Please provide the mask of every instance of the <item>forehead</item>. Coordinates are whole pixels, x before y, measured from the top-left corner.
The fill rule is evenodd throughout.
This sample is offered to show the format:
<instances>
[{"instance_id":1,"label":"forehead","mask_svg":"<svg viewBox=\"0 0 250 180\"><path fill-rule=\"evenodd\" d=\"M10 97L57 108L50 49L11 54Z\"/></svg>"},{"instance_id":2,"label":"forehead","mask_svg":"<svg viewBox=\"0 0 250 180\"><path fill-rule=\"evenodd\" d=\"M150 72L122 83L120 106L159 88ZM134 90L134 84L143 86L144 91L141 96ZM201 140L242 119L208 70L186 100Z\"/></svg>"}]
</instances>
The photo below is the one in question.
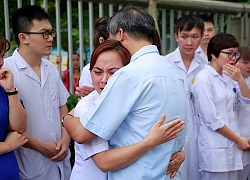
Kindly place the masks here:
<instances>
[{"instance_id":1,"label":"forehead","mask_svg":"<svg viewBox=\"0 0 250 180\"><path fill-rule=\"evenodd\" d=\"M122 59L116 51L109 50L109 51L102 52L97 58L96 62L94 66L103 67L103 68L113 66L121 65L122 64L123 66L123 62Z\"/></svg>"},{"instance_id":2,"label":"forehead","mask_svg":"<svg viewBox=\"0 0 250 180\"><path fill-rule=\"evenodd\" d=\"M41 20L40 21L38 20L33 20L33 27L32 25L31 30L51 30L52 28L51 24L50 24L49 20L45 19Z\"/></svg>"},{"instance_id":3,"label":"forehead","mask_svg":"<svg viewBox=\"0 0 250 180\"><path fill-rule=\"evenodd\" d=\"M72 56L74 57L72 58L79 59L79 55L77 54L73 54Z\"/></svg>"},{"instance_id":4,"label":"forehead","mask_svg":"<svg viewBox=\"0 0 250 180\"><path fill-rule=\"evenodd\" d=\"M222 49L222 51L233 52L238 52L238 47L234 47L230 48Z\"/></svg>"},{"instance_id":5,"label":"forehead","mask_svg":"<svg viewBox=\"0 0 250 180\"><path fill-rule=\"evenodd\" d=\"M204 22L205 29L206 28L211 28L209 27L213 28L214 28L214 27L213 23L209 22Z\"/></svg>"},{"instance_id":6,"label":"forehead","mask_svg":"<svg viewBox=\"0 0 250 180\"><path fill-rule=\"evenodd\" d=\"M180 31L180 28L178 31L179 34L186 35L198 35L196 34L201 35L201 30L200 30L196 27L195 27L189 31L185 31L185 30Z\"/></svg>"},{"instance_id":7,"label":"forehead","mask_svg":"<svg viewBox=\"0 0 250 180\"><path fill-rule=\"evenodd\" d=\"M242 57L242 56L238 59L238 63L239 61L244 62L250 62L250 59L246 57Z\"/></svg>"}]
</instances>

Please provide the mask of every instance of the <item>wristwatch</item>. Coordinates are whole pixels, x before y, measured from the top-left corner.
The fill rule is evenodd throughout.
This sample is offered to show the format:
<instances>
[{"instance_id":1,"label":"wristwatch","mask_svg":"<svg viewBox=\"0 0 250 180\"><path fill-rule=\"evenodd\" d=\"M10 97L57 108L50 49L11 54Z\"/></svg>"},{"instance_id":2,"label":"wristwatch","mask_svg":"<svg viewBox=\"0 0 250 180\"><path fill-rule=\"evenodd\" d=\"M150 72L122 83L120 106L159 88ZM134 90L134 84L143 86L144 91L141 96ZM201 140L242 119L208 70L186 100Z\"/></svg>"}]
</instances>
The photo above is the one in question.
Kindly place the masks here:
<instances>
[{"instance_id":1,"label":"wristwatch","mask_svg":"<svg viewBox=\"0 0 250 180\"><path fill-rule=\"evenodd\" d=\"M5 90L5 94L9 96L13 95L18 94L18 89L16 87L15 90L12 92L6 92Z\"/></svg>"},{"instance_id":2,"label":"wristwatch","mask_svg":"<svg viewBox=\"0 0 250 180\"><path fill-rule=\"evenodd\" d=\"M74 116L68 113L69 114L64 115L61 121L62 126L64 127L63 122L64 122L64 118L67 116L69 116L74 117Z\"/></svg>"}]
</instances>

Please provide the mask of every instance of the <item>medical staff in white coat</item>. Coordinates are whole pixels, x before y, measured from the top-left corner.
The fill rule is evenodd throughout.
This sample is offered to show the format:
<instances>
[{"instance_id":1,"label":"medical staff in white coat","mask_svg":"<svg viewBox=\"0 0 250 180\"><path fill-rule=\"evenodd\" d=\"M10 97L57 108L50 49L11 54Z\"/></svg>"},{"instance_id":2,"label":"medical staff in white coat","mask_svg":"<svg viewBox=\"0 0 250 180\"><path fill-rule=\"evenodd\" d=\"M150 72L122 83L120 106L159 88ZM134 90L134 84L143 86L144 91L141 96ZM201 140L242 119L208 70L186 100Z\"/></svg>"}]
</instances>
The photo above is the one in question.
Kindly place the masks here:
<instances>
[{"instance_id":1,"label":"medical staff in white coat","mask_svg":"<svg viewBox=\"0 0 250 180\"><path fill-rule=\"evenodd\" d=\"M208 64L207 53L207 47L209 42L211 38L215 35L216 31L214 26L214 22L213 17L207 14L200 14L199 16L204 22L204 32L203 37L200 43L200 45L196 51L196 53L198 53L203 60L204 61Z\"/></svg>"},{"instance_id":2,"label":"medical staff in white coat","mask_svg":"<svg viewBox=\"0 0 250 180\"><path fill-rule=\"evenodd\" d=\"M250 118L250 105L248 104L244 104L240 103L237 111L239 122L240 132L241 136L248 137L246 138L250 139L250 122L249 124ZM238 67L241 71L241 72L247 83L250 88L250 48L248 47L242 47L238 49L241 54L240 57L236 62L236 67ZM250 179L250 152L248 151L243 151L243 157L242 155L243 165L243 170L240 170L239 172L239 176L238 180L245 180Z\"/></svg>"},{"instance_id":3,"label":"medical staff in white coat","mask_svg":"<svg viewBox=\"0 0 250 180\"><path fill-rule=\"evenodd\" d=\"M250 103L250 91L245 81L238 68L229 64L234 64L236 59L241 55L238 51L239 44L236 38L232 34L219 33L211 39L208 45L208 58L210 64L206 65L204 69L200 71L195 80L194 85L193 94L195 101L195 108L200 119L200 129L198 137L198 146L199 164L201 172L201 180L233 180L237 179L238 171L243 168L242 157L242 150L250 149L250 146L247 138L240 136L238 119L236 110L239 103ZM235 85L234 80L238 83L240 91L237 91Z\"/></svg>"},{"instance_id":4,"label":"medical staff in white coat","mask_svg":"<svg viewBox=\"0 0 250 180\"><path fill-rule=\"evenodd\" d=\"M168 62L174 65L184 80L187 101L188 103L188 111L187 132L185 140L184 150L186 159L185 160L181 167L181 173L182 179L187 180L199 180L200 176L198 163L197 148L197 138L199 126L199 123L194 115L193 104L193 96L191 90L192 85L196 76L200 70L204 68L205 61L202 60L199 55L195 52L199 45L202 38L204 28L204 24L201 18L195 15L187 15L182 17L177 21L176 25L176 29L175 38L178 43L179 47L173 52L165 56Z\"/></svg>"}]
</instances>

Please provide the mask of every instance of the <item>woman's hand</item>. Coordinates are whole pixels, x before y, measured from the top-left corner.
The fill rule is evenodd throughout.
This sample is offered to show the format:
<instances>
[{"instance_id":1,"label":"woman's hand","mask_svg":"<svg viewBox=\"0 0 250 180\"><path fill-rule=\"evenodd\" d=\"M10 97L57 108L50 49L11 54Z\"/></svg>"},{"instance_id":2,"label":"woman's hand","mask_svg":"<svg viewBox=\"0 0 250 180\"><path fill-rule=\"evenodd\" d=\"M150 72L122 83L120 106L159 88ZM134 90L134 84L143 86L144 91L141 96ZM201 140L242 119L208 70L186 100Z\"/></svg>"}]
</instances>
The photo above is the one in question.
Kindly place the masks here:
<instances>
[{"instance_id":1,"label":"woman's hand","mask_svg":"<svg viewBox=\"0 0 250 180\"><path fill-rule=\"evenodd\" d=\"M171 156L170 161L168 165L168 170L167 168L166 174L170 174L170 177L171 179L175 176L179 169L182 163L184 162L185 158L185 154L183 150L182 150L178 152L177 152Z\"/></svg>"},{"instance_id":2,"label":"woman's hand","mask_svg":"<svg viewBox=\"0 0 250 180\"><path fill-rule=\"evenodd\" d=\"M9 147L9 151L15 150L16 149L28 142L28 140L25 135L19 133L15 131L16 132L10 132L7 136L5 141L6 145L10 146Z\"/></svg>"},{"instance_id":3,"label":"woman's hand","mask_svg":"<svg viewBox=\"0 0 250 180\"><path fill-rule=\"evenodd\" d=\"M152 147L154 147L161 144L171 140L177 137L179 132L184 128L184 121L180 120L182 119L177 119L172 121L165 124L162 123L166 120L166 116L165 114L160 117L160 118L152 127L149 132L146 138L152 145Z\"/></svg>"},{"instance_id":4,"label":"woman's hand","mask_svg":"<svg viewBox=\"0 0 250 180\"><path fill-rule=\"evenodd\" d=\"M14 91L14 81L12 72L8 69L4 68L1 68L0 71L0 84L5 90L6 91Z\"/></svg>"},{"instance_id":5,"label":"woman's hand","mask_svg":"<svg viewBox=\"0 0 250 180\"><path fill-rule=\"evenodd\" d=\"M89 86L83 86L81 87L76 87L76 89L75 94L79 96L84 97L86 96L93 91L94 91L94 88Z\"/></svg>"},{"instance_id":6,"label":"woman's hand","mask_svg":"<svg viewBox=\"0 0 250 180\"><path fill-rule=\"evenodd\" d=\"M242 75L240 70L237 66L231 65L228 63L227 63L223 65L223 69L225 70L225 74L232 78L234 80L238 82L240 82L245 81L244 77Z\"/></svg>"}]
</instances>

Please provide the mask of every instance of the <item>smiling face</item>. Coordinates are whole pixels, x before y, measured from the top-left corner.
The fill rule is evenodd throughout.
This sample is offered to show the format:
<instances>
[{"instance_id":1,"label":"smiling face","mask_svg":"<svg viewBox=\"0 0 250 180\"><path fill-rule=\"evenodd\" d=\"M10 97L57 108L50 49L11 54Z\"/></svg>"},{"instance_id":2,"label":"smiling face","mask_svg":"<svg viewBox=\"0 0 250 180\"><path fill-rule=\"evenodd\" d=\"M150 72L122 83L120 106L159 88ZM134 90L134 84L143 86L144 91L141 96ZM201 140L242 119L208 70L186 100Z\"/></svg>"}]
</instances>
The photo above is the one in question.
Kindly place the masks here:
<instances>
[{"instance_id":1,"label":"smiling face","mask_svg":"<svg viewBox=\"0 0 250 180\"><path fill-rule=\"evenodd\" d=\"M117 52L110 50L108 51L102 52L97 58L96 62L91 72L92 83L96 91L100 94L104 88L110 76L112 76L116 71L124 66L122 59Z\"/></svg>"},{"instance_id":2,"label":"smiling face","mask_svg":"<svg viewBox=\"0 0 250 180\"><path fill-rule=\"evenodd\" d=\"M180 54L181 52L182 57L189 56L194 56L194 54L196 50L200 44L201 39L202 37L201 32L202 31L197 28L194 28L190 31L178 31L178 34L175 34L176 42L177 40L180 50Z\"/></svg>"}]
</instances>

